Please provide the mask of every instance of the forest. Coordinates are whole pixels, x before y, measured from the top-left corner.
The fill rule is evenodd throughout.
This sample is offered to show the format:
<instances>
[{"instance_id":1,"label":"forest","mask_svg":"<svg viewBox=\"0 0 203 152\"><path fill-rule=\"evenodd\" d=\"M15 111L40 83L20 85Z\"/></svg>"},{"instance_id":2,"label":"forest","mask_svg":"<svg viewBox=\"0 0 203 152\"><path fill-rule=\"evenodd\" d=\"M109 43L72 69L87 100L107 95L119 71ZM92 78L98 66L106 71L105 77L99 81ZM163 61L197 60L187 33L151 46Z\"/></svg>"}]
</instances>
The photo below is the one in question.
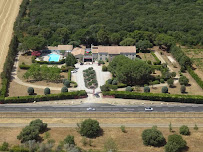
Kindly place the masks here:
<instances>
[{"instance_id":1,"label":"forest","mask_svg":"<svg viewBox=\"0 0 203 152\"><path fill-rule=\"evenodd\" d=\"M18 37L18 39L22 44L19 49L40 49L46 45L71 44L75 45L83 44L88 45L92 44L97 45L99 44L104 45L135 45L140 40L146 40L152 44L160 45L161 44L168 46L175 42L184 45L192 46L203 45L203 0L101 0L33 0L28 3L26 14L17 27L18 29L16 33Z\"/></svg>"}]
</instances>

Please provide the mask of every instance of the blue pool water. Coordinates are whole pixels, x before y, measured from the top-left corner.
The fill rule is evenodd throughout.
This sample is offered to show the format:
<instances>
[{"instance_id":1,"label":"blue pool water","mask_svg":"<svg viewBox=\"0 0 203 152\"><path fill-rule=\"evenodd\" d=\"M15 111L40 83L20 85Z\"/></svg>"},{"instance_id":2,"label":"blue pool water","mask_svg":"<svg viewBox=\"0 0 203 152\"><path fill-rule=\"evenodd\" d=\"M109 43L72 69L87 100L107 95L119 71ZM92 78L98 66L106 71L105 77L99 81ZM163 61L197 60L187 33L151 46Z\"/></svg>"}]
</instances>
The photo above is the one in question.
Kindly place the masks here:
<instances>
[{"instance_id":1,"label":"blue pool water","mask_svg":"<svg viewBox=\"0 0 203 152\"><path fill-rule=\"evenodd\" d=\"M61 55L54 54L50 54L49 57L49 61L59 62L60 56Z\"/></svg>"}]
</instances>

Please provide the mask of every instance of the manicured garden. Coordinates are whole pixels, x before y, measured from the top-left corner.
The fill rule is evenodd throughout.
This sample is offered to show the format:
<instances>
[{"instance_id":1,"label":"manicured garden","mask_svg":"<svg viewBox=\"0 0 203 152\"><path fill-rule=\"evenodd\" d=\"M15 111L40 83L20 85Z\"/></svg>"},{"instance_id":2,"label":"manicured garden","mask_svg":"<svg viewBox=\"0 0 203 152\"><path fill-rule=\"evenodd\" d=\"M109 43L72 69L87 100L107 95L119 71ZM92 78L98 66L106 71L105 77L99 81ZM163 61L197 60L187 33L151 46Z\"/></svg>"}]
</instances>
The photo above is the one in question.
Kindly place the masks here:
<instances>
[{"instance_id":1,"label":"manicured garden","mask_svg":"<svg viewBox=\"0 0 203 152\"><path fill-rule=\"evenodd\" d=\"M91 67L83 71L84 80L85 82L85 86L90 89L93 89L94 87L94 89L98 87L98 83L96 78L96 74L95 70Z\"/></svg>"}]
</instances>

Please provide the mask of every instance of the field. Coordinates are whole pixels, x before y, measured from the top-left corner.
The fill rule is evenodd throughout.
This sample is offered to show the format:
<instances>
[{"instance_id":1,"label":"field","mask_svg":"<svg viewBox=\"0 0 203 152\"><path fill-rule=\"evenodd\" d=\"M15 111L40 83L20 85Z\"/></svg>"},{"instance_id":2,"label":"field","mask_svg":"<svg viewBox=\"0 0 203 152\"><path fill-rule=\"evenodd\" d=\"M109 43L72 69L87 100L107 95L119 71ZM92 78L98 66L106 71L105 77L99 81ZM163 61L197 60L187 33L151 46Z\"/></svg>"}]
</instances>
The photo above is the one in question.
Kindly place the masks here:
<instances>
[{"instance_id":1,"label":"field","mask_svg":"<svg viewBox=\"0 0 203 152\"><path fill-rule=\"evenodd\" d=\"M199 77L203 79L202 77L203 73L203 49L182 49L186 54L187 56L191 58L194 64L196 69L195 72L196 73L200 76Z\"/></svg>"},{"instance_id":2,"label":"field","mask_svg":"<svg viewBox=\"0 0 203 152\"><path fill-rule=\"evenodd\" d=\"M2 71L3 67L7 54L9 47L10 42L12 37L13 29L13 25L18 14L20 4L22 0L1 0L0 3L0 74Z\"/></svg>"},{"instance_id":3,"label":"field","mask_svg":"<svg viewBox=\"0 0 203 152\"><path fill-rule=\"evenodd\" d=\"M102 127L104 135L91 140L93 141L92 146L87 145L83 147L82 141L81 143L82 138L75 128L63 127L57 127L57 124L73 124L82 121L82 119L58 118L52 118L54 119L46 118L42 118L43 121L50 124L55 124L55 127L50 127L49 132L51 136L50 139L54 139L56 141L55 146L61 141L68 135L74 135L76 143L79 147L86 149L102 149L105 141L107 139L110 137L114 139L120 151L128 150L132 151L145 152L152 152L150 151L163 152L165 147L156 148L152 147L148 147L143 145L141 136L142 132L147 127L135 127L137 128L130 127L126 127L127 133L122 133L120 127ZM158 127L159 131L160 129L167 140L168 135L173 134L169 132L168 125L170 121L174 126L178 124L193 124L193 126L196 122L198 126L198 124L202 123L203 119L201 118L171 118L167 119L153 118L128 118L124 119L116 118L106 118L108 119L100 118L96 119L102 124L106 123L107 124L115 124L119 123L126 124L149 124L153 125L160 124L166 124L166 127ZM188 152L200 152L203 148L202 142L203 138L203 128L199 128L196 132L192 127L190 128L191 134L190 136L182 136L186 140L189 147ZM20 127L15 127L14 123L12 128L0 128L0 132L1 136L0 139L0 143L6 141L13 145L16 144L21 144L16 138L22 128ZM1 118L0 121L3 123L11 123L15 121L15 123L28 123L34 119L7 118L8 119ZM178 134L179 132L178 127L173 127L173 131ZM41 135L42 137L45 135Z\"/></svg>"}]
</instances>

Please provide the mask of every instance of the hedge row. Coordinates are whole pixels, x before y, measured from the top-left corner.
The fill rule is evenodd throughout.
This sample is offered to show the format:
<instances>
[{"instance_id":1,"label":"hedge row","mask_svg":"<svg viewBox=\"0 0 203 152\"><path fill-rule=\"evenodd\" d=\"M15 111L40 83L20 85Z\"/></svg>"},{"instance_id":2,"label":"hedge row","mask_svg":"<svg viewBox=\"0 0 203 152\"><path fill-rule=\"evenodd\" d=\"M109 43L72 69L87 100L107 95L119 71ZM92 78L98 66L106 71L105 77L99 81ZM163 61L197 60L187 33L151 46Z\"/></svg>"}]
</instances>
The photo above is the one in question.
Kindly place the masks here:
<instances>
[{"instance_id":1,"label":"hedge row","mask_svg":"<svg viewBox=\"0 0 203 152\"><path fill-rule=\"evenodd\" d=\"M71 81L71 73L72 69L69 69L68 72L68 80Z\"/></svg>"},{"instance_id":2,"label":"hedge row","mask_svg":"<svg viewBox=\"0 0 203 152\"><path fill-rule=\"evenodd\" d=\"M161 63L161 62L152 50L151 53L155 59L157 61L153 63L155 64L153 65L160 65Z\"/></svg>"},{"instance_id":3,"label":"hedge row","mask_svg":"<svg viewBox=\"0 0 203 152\"><path fill-rule=\"evenodd\" d=\"M26 96L12 97L8 97L2 98L1 96L0 101L1 104L10 103L27 103L37 101L48 101L55 100L72 99L76 99L82 97L86 97L87 95L86 91L82 90L80 91L70 92L57 94L41 95Z\"/></svg>"},{"instance_id":4,"label":"hedge row","mask_svg":"<svg viewBox=\"0 0 203 152\"><path fill-rule=\"evenodd\" d=\"M114 96L115 98L132 99L148 100L155 101L175 102L186 103L190 103L203 104L203 96L198 95L178 95L166 94L148 93L139 93L135 92L117 91L110 91L108 92L103 92L103 95L106 96Z\"/></svg>"},{"instance_id":5,"label":"hedge row","mask_svg":"<svg viewBox=\"0 0 203 152\"><path fill-rule=\"evenodd\" d=\"M60 60L59 62L49 61L51 62L47 61L39 61L35 60L34 62L36 63L43 64L64 64L65 63L65 59Z\"/></svg>"},{"instance_id":6,"label":"hedge row","mask_svg":"<svg viewBox=\"0 0 203 152\"><path fill-rule=\"evenodd\" d=\"M189 67L187 67L187 69L189 73L198 84L203 90L203 82L201 78Z\"/></svg>"}]
</instances>

